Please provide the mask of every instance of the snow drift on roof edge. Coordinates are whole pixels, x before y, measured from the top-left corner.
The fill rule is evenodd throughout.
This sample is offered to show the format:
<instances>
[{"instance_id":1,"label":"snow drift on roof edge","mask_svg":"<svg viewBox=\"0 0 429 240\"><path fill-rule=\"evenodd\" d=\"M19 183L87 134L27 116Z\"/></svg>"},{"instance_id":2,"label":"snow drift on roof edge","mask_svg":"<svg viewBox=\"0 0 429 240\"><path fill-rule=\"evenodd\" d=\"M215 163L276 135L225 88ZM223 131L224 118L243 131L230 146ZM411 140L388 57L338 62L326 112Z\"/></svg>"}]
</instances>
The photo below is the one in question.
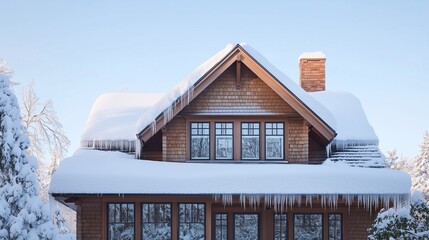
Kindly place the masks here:
<instances>
[{"instance_id":1,"label":"snow drift on roof edge","mask_svg":"<svg viewBox=\"0 0 429 240\"><path fill-rule=\"evenodd\" d=\"M336 129L336 123L335 119L329 111L283 73L275 67L258 52L249 45L245 43L241 43L236 45L230 44L210 58L193 71L191 74L175 87L159 101L139 118L137 125L137 133L138 133L145 129L149 125L154 123L157 117L162 113L168 114L168 109L171 109L177 99L186 95L189 97L192 93L192 88L195 83L211 69L232 51L235 47L240 46L247 52L269 72L317 115L334 130Z\"/></svg>"},{"instance_id":2,"label":"snow drift on roof edge","mask_svg":"<svg viewBox=\"0 0 429 240\"><path fill-rule=\"evenodd\" d=\"M101 94L96 100L92 107L83 133L81 137L81 141L106 140L127 140L131 141L136 140L135 124L142 112L144 112L161 98L165 94L147 93L115 92Z\"/></svg>"},{"instance_id":3,"label":"snow drift on roof edge","mask_svg":"<svg viewBox=\"0 0 429 240\"><path fill-rule=\"evenodd\" d=\"M368 121L360 101L353 94L343 91L323 91L319 92L313 92L309 94L322 104L330 111L337 121L337 132L338 134L334 140L335 145L351 146L352 145L378 145L378 138L373 128Z\"/></svg>"}]
</instances>

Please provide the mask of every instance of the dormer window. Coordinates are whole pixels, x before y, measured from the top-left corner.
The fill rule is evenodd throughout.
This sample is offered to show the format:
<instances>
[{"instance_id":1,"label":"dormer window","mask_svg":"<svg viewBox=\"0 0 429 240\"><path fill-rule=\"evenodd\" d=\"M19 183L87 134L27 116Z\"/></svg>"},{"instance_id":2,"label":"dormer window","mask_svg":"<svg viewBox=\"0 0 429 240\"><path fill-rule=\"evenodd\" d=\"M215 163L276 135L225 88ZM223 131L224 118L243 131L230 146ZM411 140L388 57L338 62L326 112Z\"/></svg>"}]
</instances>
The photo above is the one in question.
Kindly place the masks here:
<instances>
[{"instance_id":1,"label":"dormer window","mask_svg":"<svg viewBox=\"0 0 429 240\"><path fill-rule=\"evenodd\" d=\"M233 158L233 123L229 122L230 123L222 123L216 122L215 125L215 155L216 159L227 160L232 160Z\"/></svg>"},{"instance_id":2,"label":"dormer window","mask_svg":"<svg viewBox=\"0 0 429 240\"><path fill-rule=\"evenodd\" d=\"M196 160L206 160L210 159L210 123L208 122L195 122L191 123L191 159Z\"/></svg>"},{"instance_id":3,"label":"dormer window","mask_svg":"<svg viewBox=\"0 0 429 240\"><path fill-rule=\"evenodd\" d=\"M259 160L260 158L260 123L258 122L244 122L246 123L241 123L241 155L243 160Z\"/></svg>"},{"instance_id":4,"label":"dormer window","mask_svg":"<svg viewBox=\"0 0 429 240\"><path fill-rule=\"evenodd\" d=\"M265 123L265 132L266 130L265 139L265 156L267 160L283 160L284 158L284 123Z\"/></svg>"}]
</instances>

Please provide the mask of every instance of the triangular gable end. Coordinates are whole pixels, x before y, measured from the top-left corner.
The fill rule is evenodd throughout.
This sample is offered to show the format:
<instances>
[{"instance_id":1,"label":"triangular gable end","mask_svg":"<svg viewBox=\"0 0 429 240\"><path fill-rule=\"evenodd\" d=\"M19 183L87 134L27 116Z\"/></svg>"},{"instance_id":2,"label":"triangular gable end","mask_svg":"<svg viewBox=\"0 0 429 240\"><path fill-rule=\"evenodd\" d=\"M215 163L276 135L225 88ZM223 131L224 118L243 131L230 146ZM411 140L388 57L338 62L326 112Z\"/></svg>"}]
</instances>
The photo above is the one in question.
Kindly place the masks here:
<instances>
[{"instance_id":1,"label":"triangular gable end","mask_svg":"<svg viewBox=\"0 0 429 240\"><path fill-rule=\"evenodd\" d=\"M288 104L306 120L319 136L327 142L329 142L334 138L336 134L332 127L330 126L308 106L283 84L247 51L240 45L238 44L209 70L192 86L192 90L188 91L171 104L171 109L165 109L162 113L161 111L155 121L151 124L144 126L143 130L138 133L137 136L144 144L146 142L161 129L214 81L234 63L244 64L275 92Z\"/></svg>"}]
</instances>

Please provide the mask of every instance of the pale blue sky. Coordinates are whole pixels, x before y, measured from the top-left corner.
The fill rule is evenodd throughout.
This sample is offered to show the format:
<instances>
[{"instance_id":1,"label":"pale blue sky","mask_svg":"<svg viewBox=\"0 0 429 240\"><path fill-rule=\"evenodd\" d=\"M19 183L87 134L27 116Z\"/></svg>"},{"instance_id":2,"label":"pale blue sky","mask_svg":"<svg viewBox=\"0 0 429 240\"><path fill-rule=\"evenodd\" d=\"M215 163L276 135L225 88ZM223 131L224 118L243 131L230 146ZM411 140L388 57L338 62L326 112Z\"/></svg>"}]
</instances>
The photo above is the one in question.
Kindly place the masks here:
<instances>
[{"instance_id":1,"label":"pale blue sky","mask_svg":"<svg viewBox=\"0 0 429 240\"><path fill-rule=\"evenodd\" d=\"M424 131L429 129L429 1L295 1L139 1L0 1L0 58L6 59L9 67L15 69L14 80L22 84L16 88L17 94L33 78L36 82L35 88L41 99L52 99L60 119L72 143L70 154L77 148L90 108L97 97L102 93L127 89L134 92L165 92L170 89L201 63L228 43L247 42L260 52L272 63L294 80L298 81L298 57L302 52L321 50L327 55L327 88L331 90L346 90L356 95L361 101L369 119L380 139L380 146L383 152L395 148L409 158L418 154Z\"/></svg>"}]
</instances>

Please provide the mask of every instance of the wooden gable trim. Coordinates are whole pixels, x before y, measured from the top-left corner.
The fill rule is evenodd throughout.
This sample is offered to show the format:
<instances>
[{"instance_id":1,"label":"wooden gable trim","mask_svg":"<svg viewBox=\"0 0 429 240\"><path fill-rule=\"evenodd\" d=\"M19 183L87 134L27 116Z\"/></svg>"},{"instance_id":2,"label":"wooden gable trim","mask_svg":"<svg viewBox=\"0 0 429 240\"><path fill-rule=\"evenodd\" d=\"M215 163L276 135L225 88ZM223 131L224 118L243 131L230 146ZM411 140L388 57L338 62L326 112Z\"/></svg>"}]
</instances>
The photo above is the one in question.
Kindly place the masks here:
<instances>
[{"instance_id":1,"label":"wooden gable trim","mask_svg":"<svg viewBox=\"0 0 429 240\"><path fill-rule=\"evenodd\" d=\"M241 51L237 48L234 48L229 54L204 76L195 84L194 88L193 93L189 102L190 102L194 99L216 79L233 64L237 61L237 57ZM143 131L138 134L139 139L144 142L148 141L154 134L164 127L164 116L161 112L161 114L156 120L155 130L150 127L146 127ZM173 115L172 113L173 118L182 110L188 105L186 104L182 104L181 100L183 99L179 98L173 109Z\"/></svg>"},{"instance_id":2,"label":"wooden gable trim","mask_svg":"<svg viewBox=\"0 0 429 240\"><path fill-rule=\"evenodd\" d=\"M242 62L250 69L263 81L271 88L287 103L305 119L310 125L310 127L322 136L329 142L333 139L336 135L335 131L298 98L278 80L270 73L249 54L243 49L239 47L243 52L246 57L242 57Z\"/></svg>"},{"instance_id":3,"label":"wooden gable trim","mask_svg":"<svg viewBox=\"0 0 429 240\"><path fill-rule=\"evenodd\" d=\"M190 96L189 103L194 99L225 71L233 64L237 62L237 68L241 65L241 61L243 63L252 71L296 111L311 125L310 127L319 135L326 139L326 142L330 142L336 135L335 131L288 89L238 44L230 53L210 70L199 80L195 84L192 96ZM165 126L164 119L164 114L160 113L156 120L154 128L149 125L137 135L138 137L143 143L148 141L151 137ZM173 118L189 104L182 104L182 99L180 96L176 101L172 116ZM240 70L237 69L237 87L239 87L239 83L241 76Z\"/></svg>"}]
</instances>

